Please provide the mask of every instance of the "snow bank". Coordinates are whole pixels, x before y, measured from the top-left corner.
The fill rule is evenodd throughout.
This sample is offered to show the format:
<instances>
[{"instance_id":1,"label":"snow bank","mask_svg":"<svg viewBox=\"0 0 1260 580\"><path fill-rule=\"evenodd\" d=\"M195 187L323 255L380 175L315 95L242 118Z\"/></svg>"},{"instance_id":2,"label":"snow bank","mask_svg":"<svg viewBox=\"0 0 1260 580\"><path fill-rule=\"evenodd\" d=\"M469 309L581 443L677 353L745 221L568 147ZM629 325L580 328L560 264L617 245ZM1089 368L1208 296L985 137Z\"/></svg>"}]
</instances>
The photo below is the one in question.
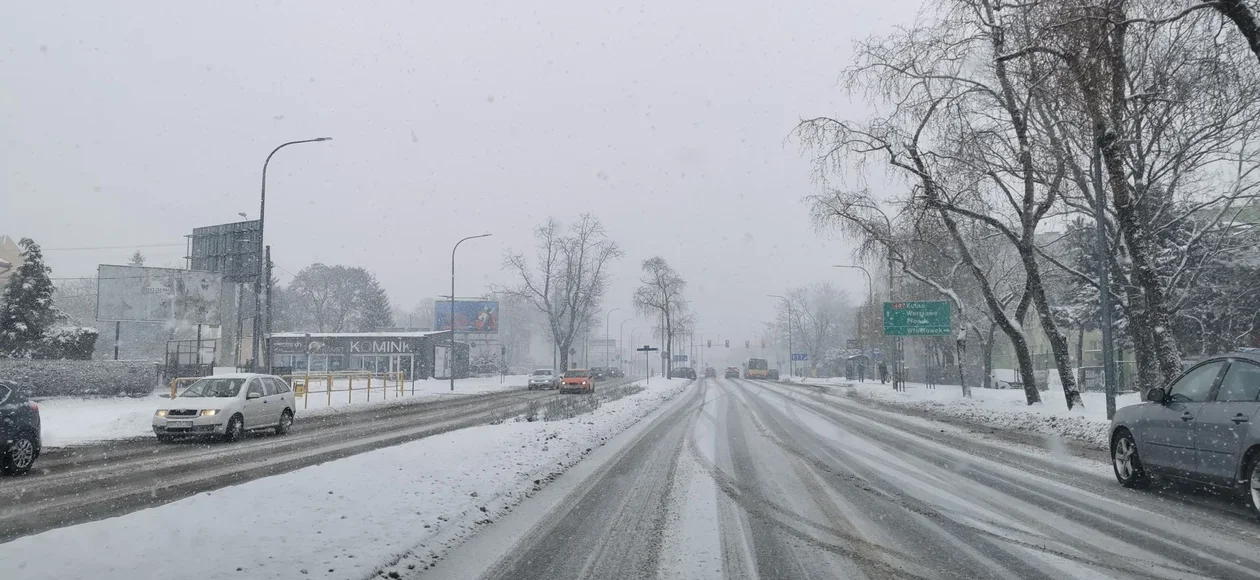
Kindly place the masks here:
<instances>
[{"instance_id":1,"label":"snow bank","mask_svg":"<svg viewBox=\"0 0 1260 580\"><path fill-rule=\"evenodd\" d=\"M939 386L931 390L920 384L908 383L906 392L893 391L890 385L845 382L852 386L851 395L855 397L957 419L980 425L1018 431L1065 437L1107 450L1110 421L1106 417L1105 397L1103 393L1091 392L1083 393L1083 408L1068 410L1061 390L1041 391L1042 402L1031 406L1026 405L1023 390L971 389L972 398L964 398L959 386ZM1139 393L1127 393L1117 397L1117 408L1140 403Z\"/></svg>"},{"instance_id":2,"label":"snow bank","mask_svg":"<svg viewBox=\"0 0 1260 580\"><path fill-rule=\"evenodd\" d=\"M44 445L52 447L79 445L102 441L152 436L151 421L156 408L169 401L155 394L143 397L74 398L64 397L39 398ZM351 384L345 380L335 381L331 401L322 384L314 386L321 390L312 392L308 399L296 398L297 422L303 417L378 407L421 403L449 396L459 396L525 388L528 378L524 375L508 375L501 383L499 377L461 379L456 381L456 390L452 393L448 381L426 380L406 382L402 391L393 383L387 388L374 378L370 394L365 380L355 380L354 391L345 391ZM158 393L167 393L166 389L159 389Z\"/></svg>"},{"instance_id":3,"label":"snow bank","mask_svg":"<svg viewBox=\"0 0 1260 580\"><path fill-rule=\"evenodd\" d=\"M592 450L683 391L689 381L655 379L644 391L603 405L591 414L556 422L513 422L465 429L215 491L114 518L54 530L0 544L0 578L47 579L84 578L127 580L165 576L171 567L190 570L190 576L200 579L279 578L362 579L389 565L405 570L432 566L455 544L505 513Z\"/></svg>"}]
</instances>

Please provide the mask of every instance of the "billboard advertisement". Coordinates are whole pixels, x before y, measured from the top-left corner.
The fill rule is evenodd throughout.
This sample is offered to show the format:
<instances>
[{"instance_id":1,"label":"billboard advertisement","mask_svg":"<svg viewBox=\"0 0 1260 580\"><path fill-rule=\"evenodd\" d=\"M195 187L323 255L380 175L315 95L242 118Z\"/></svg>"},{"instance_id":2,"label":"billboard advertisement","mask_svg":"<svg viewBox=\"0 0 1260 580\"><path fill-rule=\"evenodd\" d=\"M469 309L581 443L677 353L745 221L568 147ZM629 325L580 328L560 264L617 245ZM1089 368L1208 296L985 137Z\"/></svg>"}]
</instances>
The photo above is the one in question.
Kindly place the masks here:
<instances>
[{"instance_id":1,"label":"billboard advertisement","mask_svg":"<svg viewBox=\"0 0 1260 580\"><path fill-rule=\"evenodd\" d=\"M454 304L455 332L460 333L498 333L499 305L497 301L479 301L457 300ZM434 330L451 330L451 301L437 300L435 304Z\"/></svg>"},{"instance_id":2,"label":"billboard advertisement","mask_svg":"<svg viewBox=\"0 0 1260 580\"><path fill-rule=\"evenodd\" d=\"M195 228L189 239L189 269L219 273L228 282L251 282L258 276L260 260L260 224L258 220L245 221Z\"/></svg>"},{"instance_id":3,"label":"billboard advertisement","mask_svg":"<svg viewBox=\"0 0 1260 580\"><path fill-rule=\"evenodd\" d=\"M222 278L219 274L201 271L133 266L99 265L98 273L97 319L103 321L181 321L206 324L220 324L220 302Z\"/></svg>"}]
</instances>

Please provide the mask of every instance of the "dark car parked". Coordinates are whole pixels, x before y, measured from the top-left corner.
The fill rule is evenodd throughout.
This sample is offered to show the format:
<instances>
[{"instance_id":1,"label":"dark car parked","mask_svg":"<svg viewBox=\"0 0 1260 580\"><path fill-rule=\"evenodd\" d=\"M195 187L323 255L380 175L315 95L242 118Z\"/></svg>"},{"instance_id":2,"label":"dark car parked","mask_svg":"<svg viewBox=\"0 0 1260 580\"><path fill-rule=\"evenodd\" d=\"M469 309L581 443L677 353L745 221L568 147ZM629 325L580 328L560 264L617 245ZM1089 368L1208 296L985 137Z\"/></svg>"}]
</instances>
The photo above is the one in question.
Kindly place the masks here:
<instances>
[{"instance_id":1,"label":"dark car parked","mask_svg":"<svg viewBox=\"0 0 1260 580\"><path fill-rule=\"evenodd\" d=\"M1117 409L1111 427L1111 450L1114 472L1119 482L1126 487L1146 487L1155 475L1243 491L1256 514L1260 516L1260 354L1234 353L1209 358L1191 367L1164 388L1150 389L1145 402Z\"/></svg>"},{"instance_id":2,"label":"dark car parked","mask_svg":"<svg viewBox=\"0 0 1260 580\"><path fill-rule=\"evenodd\" d=\"M24 392L13 383L0 381L0 473L18 475L28 472L41 451L41 426L38 405L28 399Z\"/></svg>"}]
</instances>

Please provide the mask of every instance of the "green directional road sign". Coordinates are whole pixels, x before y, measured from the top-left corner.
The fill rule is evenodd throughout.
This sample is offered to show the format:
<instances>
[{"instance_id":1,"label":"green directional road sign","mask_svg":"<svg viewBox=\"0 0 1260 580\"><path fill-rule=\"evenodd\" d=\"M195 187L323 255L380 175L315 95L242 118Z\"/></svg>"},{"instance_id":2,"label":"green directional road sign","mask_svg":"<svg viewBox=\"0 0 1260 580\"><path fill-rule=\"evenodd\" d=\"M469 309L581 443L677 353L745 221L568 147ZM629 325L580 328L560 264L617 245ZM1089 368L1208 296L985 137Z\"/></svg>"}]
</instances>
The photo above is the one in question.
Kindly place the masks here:
<instances>
[{"instance_id":1,"label":"green directional road sign","mask_svg":"<svg viewBox=\"0 0 1260 580\"><path fill-rule=\"evenodd\" d=\"M889 336L949 336L951 332L951 312L950 303L946 301L914 301L910 302L883 302L883 313L884 335Z\"/></svg>"}]
</instances>

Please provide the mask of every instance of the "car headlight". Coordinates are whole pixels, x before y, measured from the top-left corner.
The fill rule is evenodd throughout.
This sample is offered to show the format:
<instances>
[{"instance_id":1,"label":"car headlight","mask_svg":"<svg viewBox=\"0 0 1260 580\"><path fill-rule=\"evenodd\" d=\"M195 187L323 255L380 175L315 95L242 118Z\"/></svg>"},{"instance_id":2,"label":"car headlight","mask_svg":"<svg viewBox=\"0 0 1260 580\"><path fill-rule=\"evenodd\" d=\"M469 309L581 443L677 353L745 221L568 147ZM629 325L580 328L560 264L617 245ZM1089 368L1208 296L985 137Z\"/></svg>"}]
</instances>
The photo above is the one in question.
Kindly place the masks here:
<instances>
[{"instance_id":1,"label":"car headlight","mask_svg":"<svg viewBox=\"0 0 1260 580\"><path fill-rule=\"evenodd\" d=\"M213 416L217 414L219 410L217 409L205 409L200 411L200 415L204 417Z\"/></svg>"},{"instance_id":2,"label":"car headlight","mask_svg":"<svg viewBox=\"0 0 1260 580\"><path fill-rule=\"evenodd\" d=\"M163 409L160 409L155 412L155 416L158 417L165 417L167 414L167 410Z\"/></svg>"}]
</instances>

